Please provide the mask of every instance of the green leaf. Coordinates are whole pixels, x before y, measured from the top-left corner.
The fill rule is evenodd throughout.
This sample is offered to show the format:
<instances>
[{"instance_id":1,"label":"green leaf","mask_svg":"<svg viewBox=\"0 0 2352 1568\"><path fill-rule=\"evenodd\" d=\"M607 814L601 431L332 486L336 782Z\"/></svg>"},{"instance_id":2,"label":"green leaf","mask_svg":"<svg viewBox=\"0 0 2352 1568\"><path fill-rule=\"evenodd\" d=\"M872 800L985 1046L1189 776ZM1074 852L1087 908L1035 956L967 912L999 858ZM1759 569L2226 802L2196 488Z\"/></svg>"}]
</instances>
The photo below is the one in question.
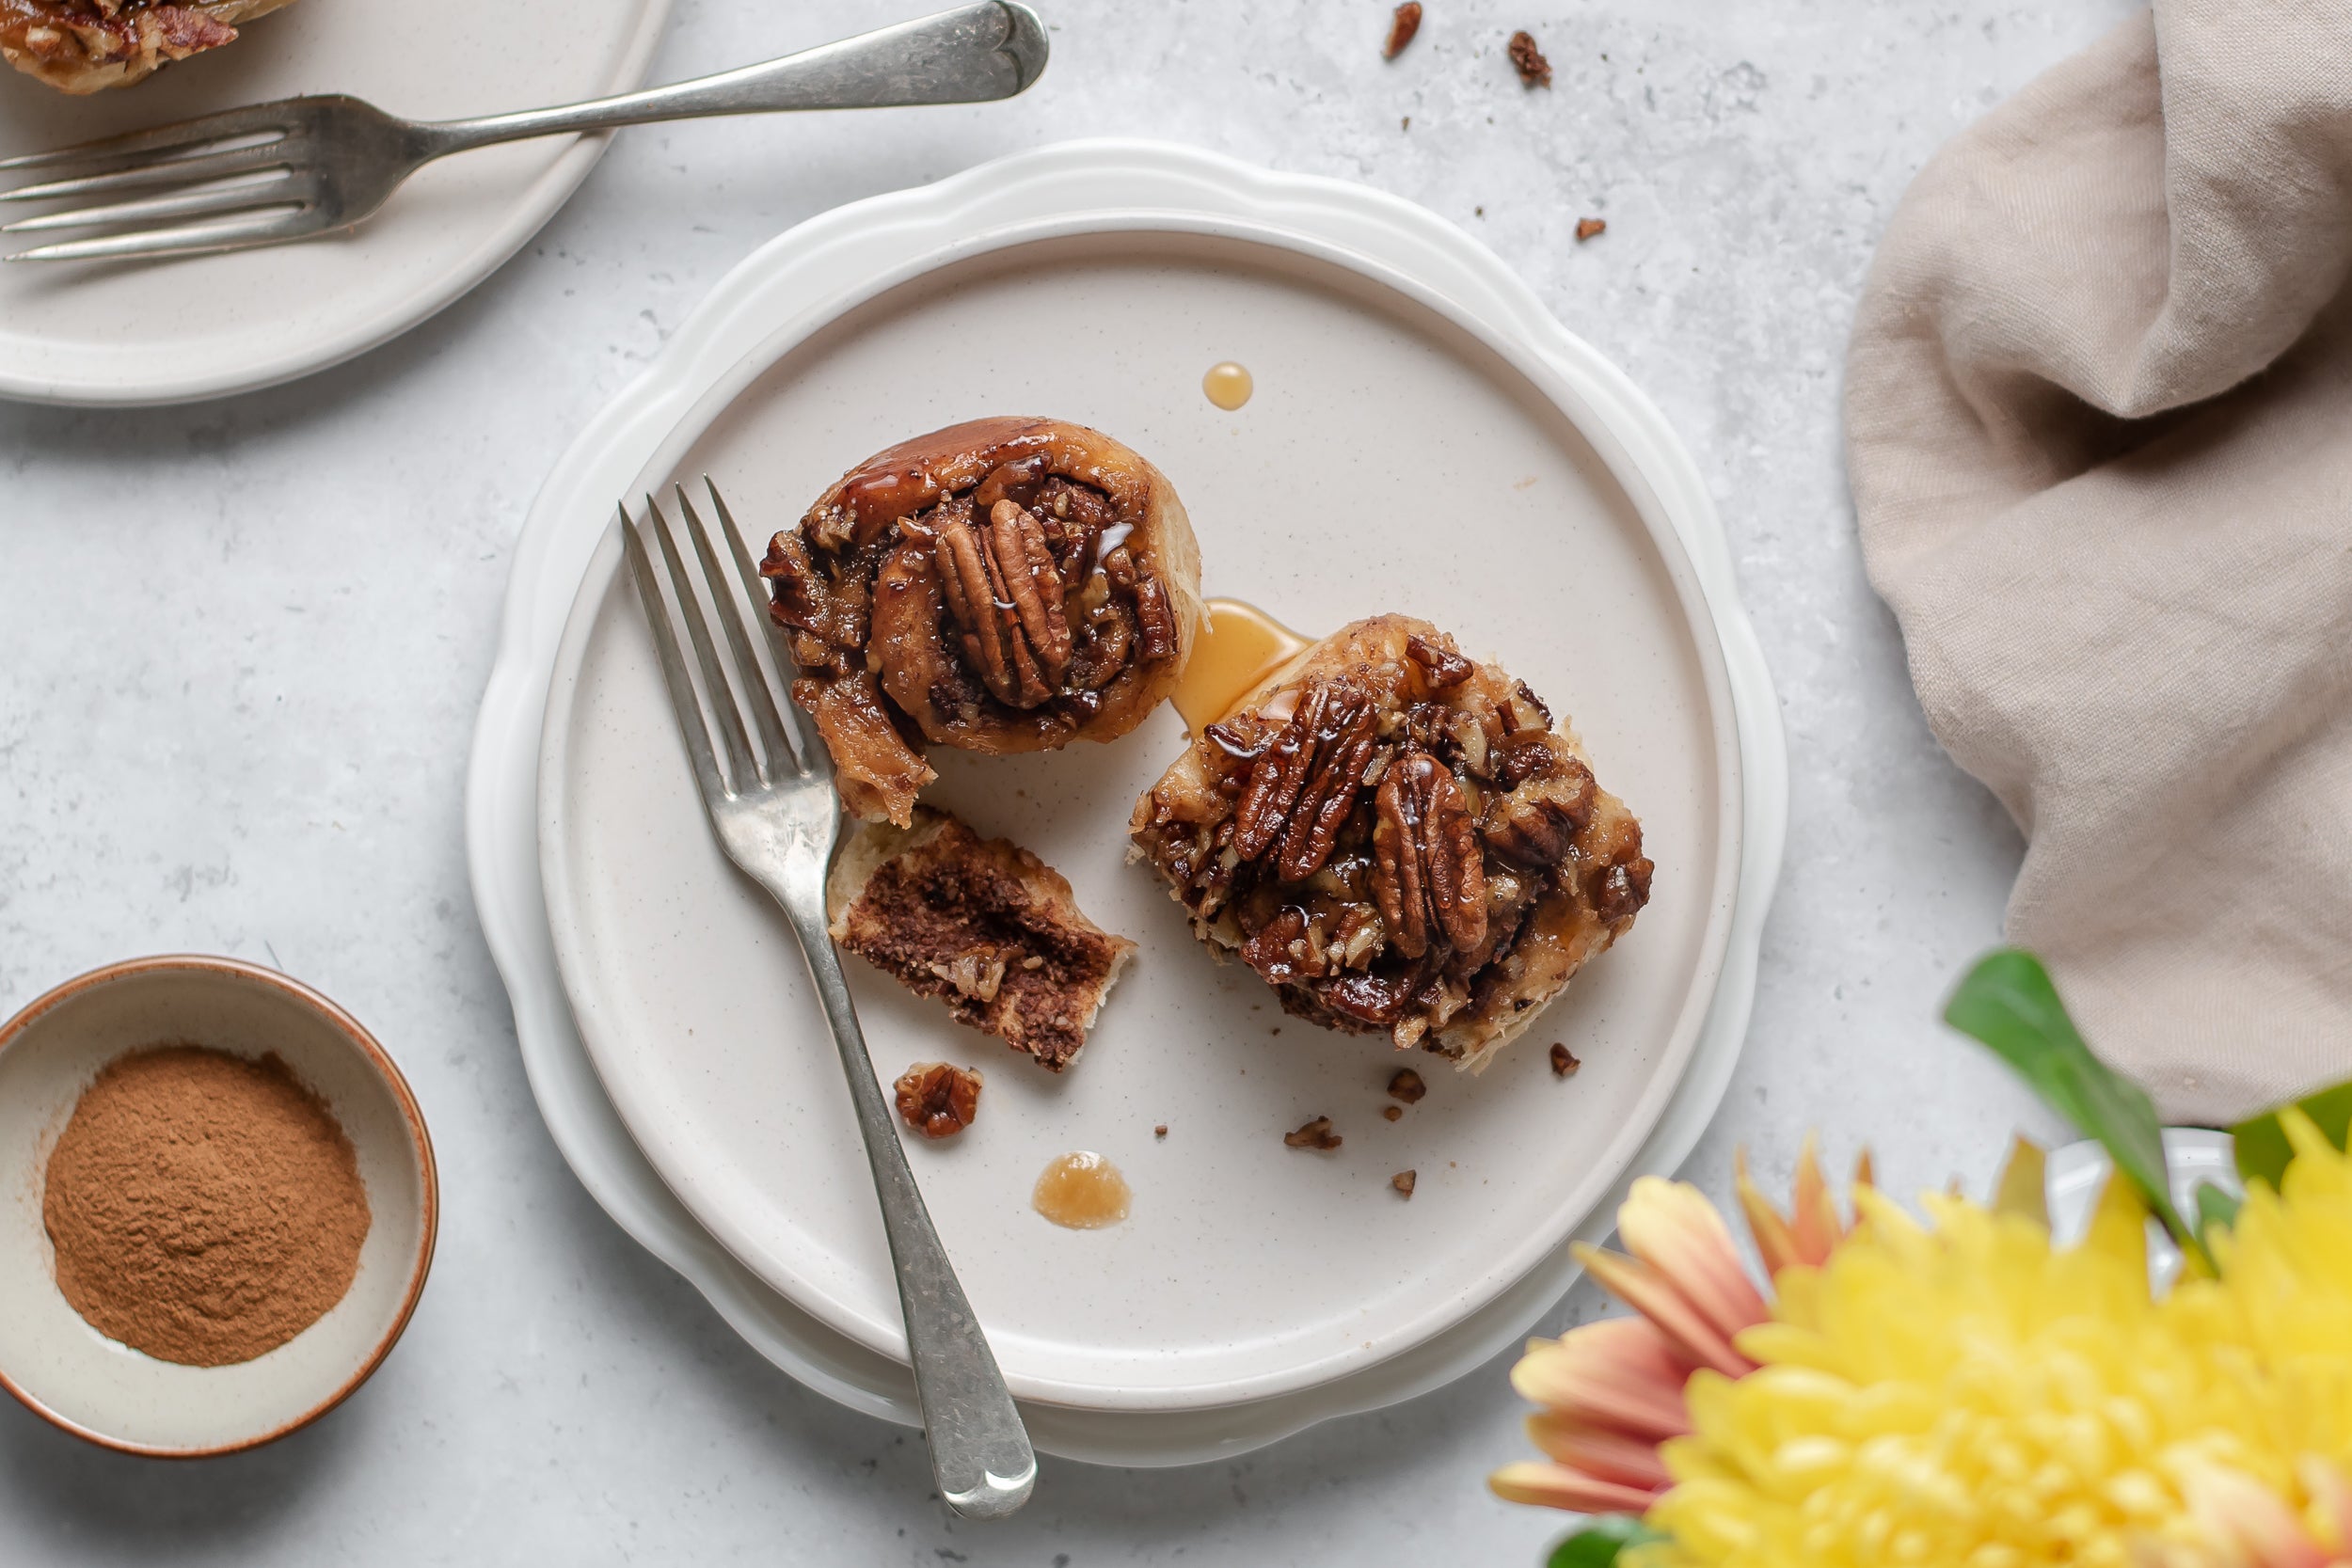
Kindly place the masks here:
<instances>
[{"instance_id":1,"label":"green leaf","mask_svg":"<svg viewBox=\"0 0 2352 1568\"><path fill-rule=\"evenodd\" d=\"M2225 1230L2233 1228L2243 1201L2210 1181L2201 1181L2196 1190L2200 1234L2203 1235L2217 1227Z\"/></svg>"},{"instance_id":2,"label":"green leaf","mask_svg":"<svg viewBox=\"0 0 2352 1568\"><path fill-rule=\"evenodd\" d=\"M2262 1180L2277 1189L2293 1153L2276 1111L2263 1114L2232 1129L2240 1174L2248 1182ZM2317 1092L2294 1103L2310 1117L2328 1139L2340 1149L2346 1148L2348 1130L2352 1130L2352 1082Z\"/></svg>"},{"instance_id":3,"label":"green leaf","mask_svg":"<svg viewBox=\"0 0 2352 1568\"><path fill-rule=\"evenodd\" d=\"M2178 1243L2201 1254L2204 1246L2171 1202L2159 1121L2150 1099L2139 1087L2105 1066L2089 1049L2071 1021L2043 965L2030 952L2001 948L1983 958L1960 984L1945 1012L1946 1022L1994 1050L2048 1103L2105 1148Z\"/></svg>"},{"instance_id":4,"label":"green leaf","mask_svg":"<svg viewBox=\"0 0 2352 1568\"><path fill-rule=\"evenodd\" d=\"M1547 1568L1608 1568L1616 1562L1620 1552L1626 1547L1663 1540L1664 1536L1631 1515L1616 1514L1591 1517L1584 1528L1560 1542L1549 1558Z\"/></svg>"}]
</instances>

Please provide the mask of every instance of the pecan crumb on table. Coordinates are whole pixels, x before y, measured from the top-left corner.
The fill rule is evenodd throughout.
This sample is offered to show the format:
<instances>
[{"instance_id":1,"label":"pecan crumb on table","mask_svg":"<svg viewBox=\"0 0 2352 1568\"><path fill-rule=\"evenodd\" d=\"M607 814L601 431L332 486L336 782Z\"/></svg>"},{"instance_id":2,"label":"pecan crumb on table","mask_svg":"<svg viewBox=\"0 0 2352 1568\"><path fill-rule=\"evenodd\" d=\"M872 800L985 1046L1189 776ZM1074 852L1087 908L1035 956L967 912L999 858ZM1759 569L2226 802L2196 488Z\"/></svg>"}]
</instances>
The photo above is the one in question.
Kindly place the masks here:
<instances>
[{"instance_id":1,"label":"pecan crumb on table","mask_svg":"<svg viewBox=\"0 0 2352 1568\"><path fill-rule=\"evenodd\" d=\"M1391 1185L1399 1194L1407 1198L1413 1195L1417 1182L1417 1171L1412 1168L1396 1173L1391 1179Z\"/></svg>"},{"instance_id":2,"label":"pecan crumb on table","mask_svg":"<svg viewBox=\"0 0 2352 1568\"><path fill-rule=\"evenodd\" d=\"M1549 1050L1549 1058L1553 1074L1565 1078L1575 1073L1581 1066L1581 1060L1571 1053L1564 1044L1554 1043Z\"/></svg>"},{"instance_id":3,"label":"pecan crumb on table","mask_svg":"<svg viewBox=\"0 0 2352 1568\"><path fill-rule=\"evenodd\" d=\"M1394 8L1390 33L1382 51L1384 59L1393 60L1411 43L1422 23L1423 8L1419 0L1405 0Z\"/></svg>"},{"instance_id":4,"label":"pecan crumb on table","mask_svg":"<svg viewBox=\"0 0 2352 1568\"><path fill-rule=\"evenodd\" d=\"M1332 1122L1328 1116L1319 1116L1284 1136L1283 1142L1290 1148L1311 1148L1327 1151L1342 1147L1343 1138L1332 1132Z\"/></svg>"},{"instance_id":5,"label":"pecan crumb on table","mask_svg":"<svg viewBox=\"0 0 2352 1568\"><path fill-rule=\"evenodd\" d=\"M1551 86L1551 69L1531 34L1524 29L1512 34L1507 46L1508 55L1525 87L1548 87Z\"/></svg>"},{"instance_id":6,"label":"pecan crumb on table","mask_svg":"<svg viewBox=\"0 0 2352 1568\"><path fill-rule=\"evenodd\" d=\"M1401 1068L1391 1077L1386 1092L1393 1099L1406 1104L1415 1103L1424 1097L1427 1091L1424 1082L1415 1070L1409 1068Z\"/></svg>"},{"instance_id":7,"label":"pecan crumb on table","mask_svg":"<svg viewBox=\"0 0 2352 1568\"><path fill-rule=\"evenodd\" d=\"M1606 220L1593 216L1580 218L1575 228L1575 238L1580 242L1587 241L1605 232L1607 228Z\"/></svg>"},{"instance_id":8,"label":"pecan crumb on table","mask_svg":"<svg viewBox=\"0 0 2352 1568\"><path fill-rule=\"evenodd\" d=\"M894 1085L898 1110L907 1124L932 1140L946 1139L959 1134L976 1119L977 1101L982 1083L980 1073L945 1063L914 1063Z\"/></svg>"}]
</instances>

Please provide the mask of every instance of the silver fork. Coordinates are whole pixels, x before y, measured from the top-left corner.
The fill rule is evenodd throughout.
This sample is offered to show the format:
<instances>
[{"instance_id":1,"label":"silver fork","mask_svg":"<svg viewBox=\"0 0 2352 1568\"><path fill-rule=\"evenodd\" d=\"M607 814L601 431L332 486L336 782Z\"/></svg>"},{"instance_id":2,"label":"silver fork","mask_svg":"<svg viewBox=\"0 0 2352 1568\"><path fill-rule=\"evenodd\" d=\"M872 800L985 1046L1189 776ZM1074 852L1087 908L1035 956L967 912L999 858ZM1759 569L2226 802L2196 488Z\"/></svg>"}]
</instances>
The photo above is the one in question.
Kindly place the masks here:
<instances>
[{"instance_id":1,"label":"silver fork","mask_svg":"<svg viewBox=\"0 0 2352 1568\"><path fill-rule=\"evenodd\" d=\"M1032 9L1012 0L982 1L723 74L573 105L453 121L421 122L399 119L348 95L303 97L249 106L66 149L0 159L0 171L43 169L69 175L0 193L0 202L108 198L7 224L0 232L27 233L94 228L118 230L101 237L45 245L7 257L9 261L63 261L205 254L281 244L351 228L374 213L417 167L452 153L512 140L677 119L774 111L960 103L1010 98L1040 76L1049 55L1045 28ZM183 187L122 201L117 196L161 187Z\"/></svg>"},{"instance_id":2,"label":"silver fork","mask_svg":"<svg viewBox=\"0 0 2352 1568\"><path fill-rule=\"evenodd\" d=\"M673 525L650 495L643 531L621 508L621 537L712 829L732 862L773 896L792 926L833 1032L881 1204L933 1469L944 1500L967 1518L1002 1518L1023 1506L1035 1483L1035 1453L989 1346L930 1220L873 1069L828 926L823 889L840 816L826 750L813 741L788 700L780 700L755 655L745 619L752 613L781 671L789 667L758 607L767 597L722 497L705 481L746 601L732 590L709 532L680 485L675 494L696 570L686 565ZM689 666L701 674L699 696Z\"/></svg>"}]
</instances>

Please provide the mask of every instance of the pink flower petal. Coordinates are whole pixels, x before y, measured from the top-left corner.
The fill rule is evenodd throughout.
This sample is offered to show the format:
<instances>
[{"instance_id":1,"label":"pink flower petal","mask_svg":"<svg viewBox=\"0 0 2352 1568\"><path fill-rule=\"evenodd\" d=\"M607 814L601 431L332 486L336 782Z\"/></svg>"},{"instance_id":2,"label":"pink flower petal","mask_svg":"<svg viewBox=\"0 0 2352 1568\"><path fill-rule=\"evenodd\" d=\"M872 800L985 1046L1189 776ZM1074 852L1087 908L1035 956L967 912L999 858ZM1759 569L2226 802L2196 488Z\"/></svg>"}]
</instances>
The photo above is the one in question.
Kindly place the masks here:
<instances>
[{"instance_id":1,"label":"pink flower petal","mask_svg":"<svg viewBox=\"0 0 2352 1568\"><path fill-rule=\"evenodd\" d=\"M1579 1243L1572 1253L1602 1285L1655 1323L1676 1348L1696 1363L1736 1379L1755 1370L1755 1363L1743 1355L1688 1302L1660 1272L1642 1261Z\"/></svg>"},{"instance_id":2,"label":"pink flower petal","mask_svg":"<svg viewBox=\"0 0 2352 1568\"><path fill-rule=\"evenodd\" d=\"M1673 1481L1654 1445L1617 1432L1597 1429L1575 1418L1555 1413L1529 1418L1528 1431L1536 1447L1553 1460L1597 1479L1661 1491Z\"/></svg>"},{"instance_id":3,"label":"pink flower petal","mask_svg":"<svg viewBox=\"0 0 2352 1568\"><path fill-rule=\"evenodd\" d=\"M1725 1340L1769 1318L1769 1307L1746 1274L1720 1214L1698 1190L1689 1184L1646 1178L1637 1180L1619 1212L1619 1231L1631 1254L1657 1269Z\"/></svg>"},{"instance_id":4,"label":"pink flower petal","mask_svg":"<svg viewBox=\"0 0 2352 1568\"><path fill-rule=\"evenodd\" d=\"M1647 1508L1654 1497L1646 1490L1592 1477L1553 1463L1522 1462L1503 1466L1489 1477L1490 1490L1505 1500L1585 1513L1639 1513Z\"/></svg>"}]
</instances>

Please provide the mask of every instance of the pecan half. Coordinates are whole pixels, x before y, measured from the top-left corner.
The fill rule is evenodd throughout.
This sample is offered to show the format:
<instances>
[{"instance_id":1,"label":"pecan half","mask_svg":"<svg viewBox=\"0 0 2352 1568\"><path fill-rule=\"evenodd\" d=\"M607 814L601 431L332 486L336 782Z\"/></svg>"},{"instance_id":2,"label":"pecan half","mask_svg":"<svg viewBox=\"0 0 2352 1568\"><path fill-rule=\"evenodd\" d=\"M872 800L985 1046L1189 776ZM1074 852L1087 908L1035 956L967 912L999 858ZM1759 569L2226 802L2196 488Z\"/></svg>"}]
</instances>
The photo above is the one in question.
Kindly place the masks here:
<instances>
[{"instance_id":1,"label":"pecan half","mask_svg":"<svg viewBox=\"0 0 2352 1568\"><path fill-rule=\"evenodd\" d=\"M1369 696L1343 683L1317 683L1309 689L1288 722L1267 742L1252 766L1236 809L1233 847L1240 859L1253 861L1276 849L1276 872L1281 879L1296 882L1313 876L1328 861L1341 830L1354 807L1377 742L1378 709Z\"/></svg>"},{"instance_id":2,"label":"pecan half","mask_svg":"<svg viewBox=\"0 0 2352 1568\"><path fill-rule=\"evenodd\" d=\"M1363 775L1376 744L1378 713L1370 697L1349 691L1333 704L1326 723L1313 736L1315 754L1292 813L1278 855L1277 871L1285 880L1299 881L1311 877L1328 862L1340 831L1354 809Z\"/></svg>"},{"instance_id":3,"label":"pecan half","mask_svg":"<svg viewBox=\"0 0 2352 1568\"><path fill-rule=\"evenodd\" d=\"M1134 602L1143 662L1151 663L1175 657L1179 645L1177 625L1163 586L1155 577L1143 576L1138 578L1134 591Z\"/></svg>"},{"instance_id":4,"label":"pecan half","mask_svg":"<svg viewBox=\"0 0 2352 1568\"><path fill-rule=\"evenodd\" d=\"M1406 958L1418 958L1438 943L1467 951L1480 946L1486 934L1485 866L1475 824L1457 781L1442 763L1426 752L1413 750L1401 756L1384 775L1377 794L1373 892L1392 942Z\"/></svg>"},{"instance_id":5,"label":"pecan half","mask_svg":"<svg viewBox=\"0 0 2352 1568\"><path fill-rule=\"evenodd\" d=\"M1154 662L1174 657L1178 650L1178 632L1174 615L1162 582L1137 565L1129 550L1122 545L1112 549L1104 559L1104 573L1113 587L1128 596L1133 607L1140 655L1144 662Z\"/></svg>"},{"instance_id":6,"label":"pecan half","mask_svg":"<svg viewBox=\"0 0 2352 1568\"><path fill-rule=\"evenodd\" d=\"M1027 710L1045 703L1069 671L1073 647L1060 575L1038 519L1014 500L1003 498L992 507L985 529L976 526L972 506L961 500L945 503L935 511L933 565L948 608L961 631L961 647L993 696L1011 706Z\"/></svg>"}]
</instances>

